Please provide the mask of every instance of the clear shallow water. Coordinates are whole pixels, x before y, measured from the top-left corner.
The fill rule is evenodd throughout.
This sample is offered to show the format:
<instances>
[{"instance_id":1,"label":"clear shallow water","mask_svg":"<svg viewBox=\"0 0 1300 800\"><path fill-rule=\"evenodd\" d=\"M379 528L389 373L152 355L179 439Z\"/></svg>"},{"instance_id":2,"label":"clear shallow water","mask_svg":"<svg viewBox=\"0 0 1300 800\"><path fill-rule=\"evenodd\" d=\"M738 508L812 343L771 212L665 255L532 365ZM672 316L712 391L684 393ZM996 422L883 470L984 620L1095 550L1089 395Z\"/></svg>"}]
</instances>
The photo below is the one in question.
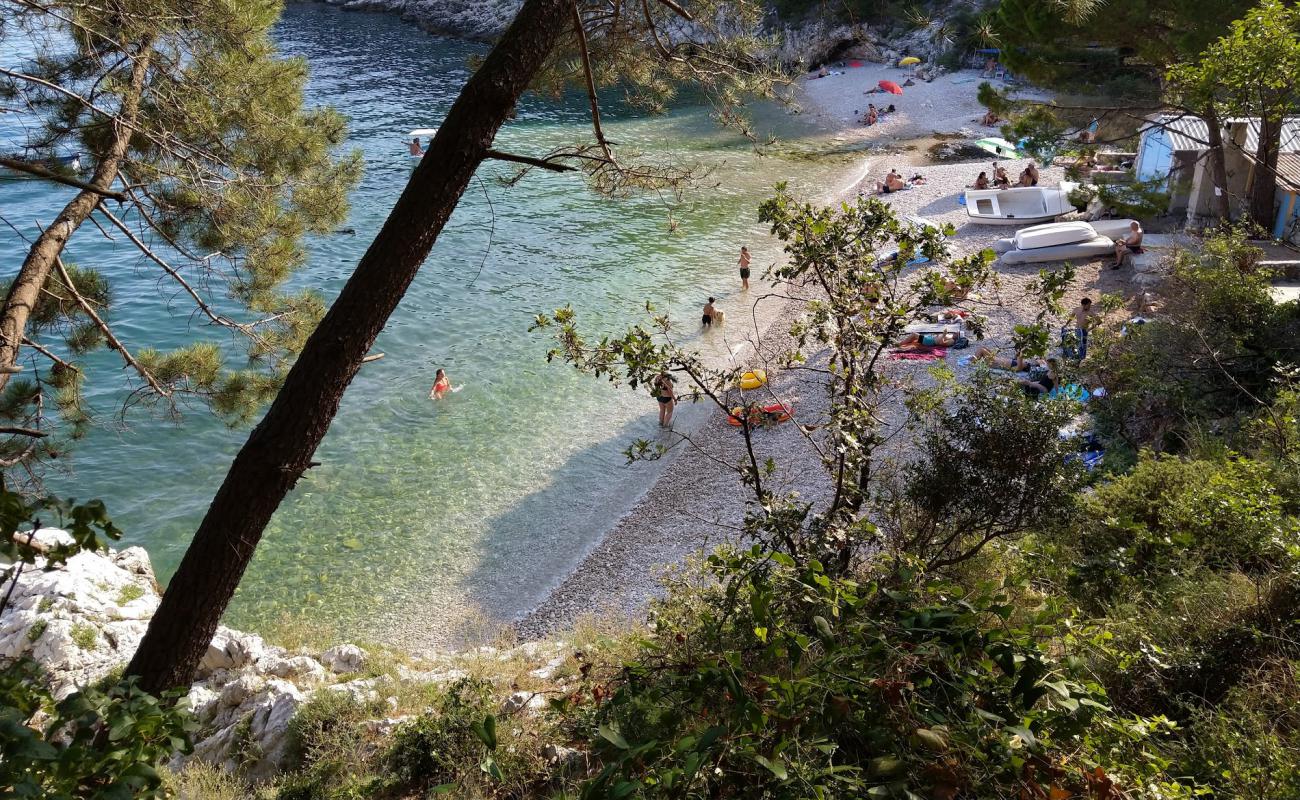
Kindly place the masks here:
<instances>
[{"instance_id":1,"label":"clear shallow water","mask_svg":"<svg viewBox=\"0 0 1300 800\"><path fill-rule=\"evenodd\" d=\"M646 299L671 312L691 331L706 295L720 297L734 341L748 306L741 303L734 259L741 243L756 251L756 267L770 262L772 248L756 219L756 206L779 179L814 197L840 188L854 156L816 157L838 143L775 108L759 111L760 128L782 134L784 143L760 158L737 135L718 131L703 108L686 109L666 118L639 118L614 105L605 110L610 138L654 156L705 165L714 171L672 214L679 227L670 234L668 210L659 196L614 201L597 196L577 176L536 173L508 189L494 179L512 174L508 165L486 164L375 347L387 357L362 368L309 472L276 515L227 617L232 625L257 626L287 614L304 616L355 637L396 637L431 644L480 621L508 619L534 606L630 505L655 475L647 466L626 467L620 452L632 438L658 436L654 404L646 394L617 390L545 360L546 340L526 331L533 314L572 303L593 331L611 331L642 319ZM345 13L312 3L290 6L277 34L284 51L310 61L312 102L332 103L351 117L350 145L363 149L367 167L346 226L357 231L312 240L308 265L293 281L335 296L390 209L410 171L402 140L409 129L437 126L468 75L467 61L481 46L433 38L389 16ZM58 492L105 498L128 543L145 545L164 581L173 569L247 431L227 429L197 408L179 426L134 412L118 422L123 386L113 354L100 353L91 390L101 425L73 454L70 473L51 480ZM175 346L212 332L190 316L186 303L130 250L105 241L87 228L69 249L70 260L100 268L114 278L116 329L127 345ZM500 148L533 155L585 137L585 103L577 96L561 101L528 97L497 140ZM32 182L0 183L0 213L16 221L51 220L69 193ZM435 368L443 366L462 391L434 404L427 395ZM13 231L0 229L6 271L15 270L26 249ZM17 134L12 121L0 120L0 149ZM701 345L714 351L726 345L719 335Z\"/></svg>"}]
</instances>

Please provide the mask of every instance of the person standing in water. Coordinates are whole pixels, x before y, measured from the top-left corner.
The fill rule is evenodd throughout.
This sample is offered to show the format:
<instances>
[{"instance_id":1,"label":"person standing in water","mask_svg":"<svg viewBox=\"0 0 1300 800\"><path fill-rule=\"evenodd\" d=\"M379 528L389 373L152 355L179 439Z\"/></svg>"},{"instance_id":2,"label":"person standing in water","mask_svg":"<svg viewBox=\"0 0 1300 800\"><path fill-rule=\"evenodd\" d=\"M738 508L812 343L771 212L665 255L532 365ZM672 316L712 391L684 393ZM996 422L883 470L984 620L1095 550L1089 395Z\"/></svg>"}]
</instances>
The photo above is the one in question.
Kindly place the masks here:
<instances>
[{"instance_id":1,"label":"person standing in water","mask_svg":"<svg viewBox=\"0 0 1300 800\"><path fill-rule=\"evenodd\" d=\"M746 246L742 246L738 262L741 280L743 289L748 290L749 286L750 268L751 258Z\"/></svg>"},{"instance_id":2,"label":"person standing in water","mask_svg":"<svg viewBox=\"0 0 1300 800\"><path fill-rule=\"evenodd\" d=\"M443 369L439 368L436 372L435 381L430 391L429 398L435 400L439 400L443 399L446 393L451 390L451 385L448 377Z\"/></svg>"},{"instance_id":3,"label":"person standing in water","mask_svg":"<svg viewBox=\"0 0 1300 800\"><path fill-rule=\"evenodd\" d=\"M411 156L422 157L425 152L421 145L419 137L414 137L409 144L409 151Z\"/></svg>"},{"instance_id":4,"label":"person standing in water","mask_svg":"<svg viewBox=\"0 0 1300 800\"><path fill-rule=\"evenodd\" d=\"M703 309L702 320L703 327L711 327L716 314L716 310L714 306L715 300L714 296L709 298Z\"/></svg>"},{"instance_id":5,"label":"person standing in water","mask_svg":"<svg viewBox=\"0 0 1300 800\"><path fill-rule=\"evenodd\" d=\"M654 393L659 405L659 426L664 427L671 427L675 404L675 380L671 374L665 370L660 373L654 380Z\"/></svg>"}]
</instances>

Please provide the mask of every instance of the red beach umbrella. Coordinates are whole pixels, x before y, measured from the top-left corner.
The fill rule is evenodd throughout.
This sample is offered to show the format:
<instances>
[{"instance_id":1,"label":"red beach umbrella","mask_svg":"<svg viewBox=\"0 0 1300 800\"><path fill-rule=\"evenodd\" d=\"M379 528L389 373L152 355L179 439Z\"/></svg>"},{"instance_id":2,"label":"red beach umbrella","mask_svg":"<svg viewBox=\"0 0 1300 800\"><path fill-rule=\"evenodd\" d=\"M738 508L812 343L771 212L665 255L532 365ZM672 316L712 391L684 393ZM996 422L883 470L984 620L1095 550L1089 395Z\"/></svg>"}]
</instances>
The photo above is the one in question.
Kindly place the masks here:
<instances>
[{"instance_id":1,"label":"red beach umbrella","mask_svg":"<svg viewBox=\"0 0 1300 800\"><path fill-rule=\"evenodd\" d=\"M889 93L897 95L903 95L903 88L896 82L887 80L883 80L878 83L879 88Z\"/></svg>"}]
</instances>

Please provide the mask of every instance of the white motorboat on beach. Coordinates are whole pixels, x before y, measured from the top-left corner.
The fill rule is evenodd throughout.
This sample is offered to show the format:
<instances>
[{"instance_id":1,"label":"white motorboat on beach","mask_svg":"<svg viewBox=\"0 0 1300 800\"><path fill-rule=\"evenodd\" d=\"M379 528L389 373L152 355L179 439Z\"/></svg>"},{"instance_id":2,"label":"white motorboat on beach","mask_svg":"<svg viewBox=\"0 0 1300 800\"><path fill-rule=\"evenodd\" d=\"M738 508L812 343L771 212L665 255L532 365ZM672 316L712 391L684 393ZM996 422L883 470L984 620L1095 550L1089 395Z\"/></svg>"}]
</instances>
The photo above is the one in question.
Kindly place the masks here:
<instances>
[{"instance_id":1,"label":"white motorboat on beach","mask_svg":"<svg viewBox=\"0 0 1300 800\"><path fill-rule=\"evenodd\" d=\"M1018 187L1006 189L970 190L965 191L965 204L968 215L972 221L983 224L1018 225L1047 222L1075 210L1069 199L1069 194L1079 186L1074 183L1062 182L1059 187Z\"/></svg>"},{"instance_id":2,"label":"white motorboat on beach","mask_svg":"<svg viewBox=\"0 0 1300 800\"><path fill-rule=\"evenodd\" d=\"M1001 263L1011 265L1071 260L1087 260L1114 255L1114 239L1126 235L1133 220L1123 219L1092 222L1073 222L1051 223L1029 227L1017 232L1015 236L997 240L993 249L1000 254Z\"/></svg>"}]
</instances>

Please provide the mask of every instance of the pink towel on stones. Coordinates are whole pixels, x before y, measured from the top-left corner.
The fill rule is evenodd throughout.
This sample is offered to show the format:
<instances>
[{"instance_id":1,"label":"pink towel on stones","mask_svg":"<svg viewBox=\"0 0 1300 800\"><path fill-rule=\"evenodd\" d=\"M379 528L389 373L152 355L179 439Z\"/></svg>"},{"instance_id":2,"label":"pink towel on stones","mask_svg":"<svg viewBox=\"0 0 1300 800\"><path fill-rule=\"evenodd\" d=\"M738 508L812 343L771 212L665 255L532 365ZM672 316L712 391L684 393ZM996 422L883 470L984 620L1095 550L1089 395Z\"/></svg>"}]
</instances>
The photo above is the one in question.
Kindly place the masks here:
<instances>
[{"instance_id":1,"label":"pink towel on stones","mask_svg":"<svg viewBox=\"0 0 1300 800\"><path fill-rule=\"evenodd\" d=\"M890 352L888 357L893 360L918 361L933 361L943 359L947 353L947 348L939 347L926 348L897 349Z\"/></svg>"}]
</instances>

